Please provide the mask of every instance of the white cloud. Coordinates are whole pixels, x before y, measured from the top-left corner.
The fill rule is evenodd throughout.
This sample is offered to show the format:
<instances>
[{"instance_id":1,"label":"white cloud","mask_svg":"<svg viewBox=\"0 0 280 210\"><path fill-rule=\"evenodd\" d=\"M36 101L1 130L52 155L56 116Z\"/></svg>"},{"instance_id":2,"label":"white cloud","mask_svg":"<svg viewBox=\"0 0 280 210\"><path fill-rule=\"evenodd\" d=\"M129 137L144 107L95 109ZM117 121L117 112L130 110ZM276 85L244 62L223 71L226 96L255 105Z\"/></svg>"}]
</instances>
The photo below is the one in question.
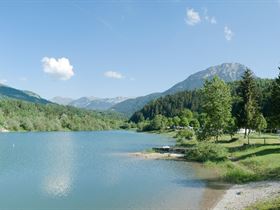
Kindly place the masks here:
<instances>
[{"instance_id":1,"label":"white cloud","mask_svg":"<svg viewBox=\"0 0 280 210\"><path fill-rule=\"evenodd\" d=\"M185 21L187 24L192 26L199 23L200 21L201 23L201 19L199 13L197 12L193 9L187 9Z\"/></svg>"},{"instance_id":2,"label":"white cloud","mask_svg":"<svg viewBox=\"0 0 280 210\"><path fill-rule=\"evenodd\" d=\"M214 17L205 16L205 20L210 23L213 24L217 24L216 18Z\"/></svg>"},{"instance_id":3,"label":"white cloud","mask_svg":"<svg viewBox=\"0 0 280 210\"><path fill-rule=\"evenodd\" d=\"M213 24L217 24L216 18L215 17L211 17L210 19L210 23Z\"/></svg>"},{"instance_id":4,"label":"white cloud","mask_svg":"<svg viewBox=\"0 0 280 210\"><path fill-rule=\"evenodd\" d=\"M123 79L124 77L121 73L113 71L108 71L104 73L104 76L109 78L118 79Z\"/></svg>"},{"instance_id":5,"label":"white cloud","mask_svg":"<svg viewBox=\"0 0 280 210\"><path fill-rule=\"evenodd\" d=\"M61 80L68 80L73 76L74 76L73 66L71 65L69 60L68 59L63 57L61 58L56 59L54 58L44 57L42 60L44 72Z\"/></svg>"},{"instance_id":6,"label":"white cloud","mask_svg":"<svg viewBox=\"0 0 280 210\"><path fill-rule=\"evenodd\" d=\"M204 16L205 20L211 24L217 24L217 21L215 17L213 15L212 17L208 15L208 9L206 8L203 9L204 13Z\"/></svg>"},{"instance_id":7,"label":"white cloud","mask_svg":"<svg viewBox=\"0 0 280 210\"><path fill-rule=\"evenodd\" d=\"M227 41L231 41L233 36L234 36L234 34L231 29L227 26L225 26L224 29L225 38Z\"/></svg>"}]
</instances>

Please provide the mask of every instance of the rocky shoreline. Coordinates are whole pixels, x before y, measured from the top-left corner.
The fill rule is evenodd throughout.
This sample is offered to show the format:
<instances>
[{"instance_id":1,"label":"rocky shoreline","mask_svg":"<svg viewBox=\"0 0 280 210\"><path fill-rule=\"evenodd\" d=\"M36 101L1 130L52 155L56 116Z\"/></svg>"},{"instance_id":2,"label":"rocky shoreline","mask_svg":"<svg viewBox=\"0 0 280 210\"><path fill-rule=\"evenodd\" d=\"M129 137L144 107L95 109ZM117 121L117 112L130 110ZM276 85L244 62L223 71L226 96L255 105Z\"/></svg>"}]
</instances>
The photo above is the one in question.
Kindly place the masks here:
<instances>
[{"instance_id":1,"label":"rocky shoreline","mask_svg":"<svg viewBox=\"0 0 280 210\"><path fill-rule=\"evenodd\" d=\"M280 181L262 181L260 182L254 182L246 184L240 185L235 185L228 189L220 200L213 209L214 210L242 210L247 207L259 201L263 201L267 199L271 199L280 196Z\"/></svg>"}]
</instances>

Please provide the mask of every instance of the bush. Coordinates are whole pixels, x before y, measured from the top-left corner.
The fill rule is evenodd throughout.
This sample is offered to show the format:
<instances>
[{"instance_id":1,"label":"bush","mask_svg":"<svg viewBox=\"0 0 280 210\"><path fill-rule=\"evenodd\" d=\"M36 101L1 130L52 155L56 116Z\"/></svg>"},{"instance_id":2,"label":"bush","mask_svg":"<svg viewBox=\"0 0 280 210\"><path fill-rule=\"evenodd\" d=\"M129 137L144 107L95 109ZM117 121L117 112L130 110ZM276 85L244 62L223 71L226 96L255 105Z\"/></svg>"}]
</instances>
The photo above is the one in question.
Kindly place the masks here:
<instances>
[{"instance_id":1,"label":"bush","mask_svg":"<svg viewBox=\"0 0 280 210\"><path fill-rule=\"evenodd\" d=\"M187 130L182 130L177 133L176 138L179 138L191 140L194 135L193 131L189 129L185 129Z\"/></svg>"},{"instance_id":2,"label":"bush","mask_svg":"<svg viewBox=\"0 0 280 210\"><path fill-rule=\"evenodd\" d=\"M202 162L211 161L222 161L227 159L227 149L223 147L220 145L212 143L208 143L204 142L206 143L198 143L197 146L190 150L186 153L186 158L189 160Z\"/></svg>"},{"instance_id":3,"label":"bush","mask_svg":"<svg viewBox=\"0 0 280 210\"><path fill-rule=\"evenodd\" d=\"M206 130L203 126L201 129L196 130L196 136L198 141L206 141L211 139L211 135L210 135L208 131L207 133L207 128Z\"/></svg>"}]
</instances>

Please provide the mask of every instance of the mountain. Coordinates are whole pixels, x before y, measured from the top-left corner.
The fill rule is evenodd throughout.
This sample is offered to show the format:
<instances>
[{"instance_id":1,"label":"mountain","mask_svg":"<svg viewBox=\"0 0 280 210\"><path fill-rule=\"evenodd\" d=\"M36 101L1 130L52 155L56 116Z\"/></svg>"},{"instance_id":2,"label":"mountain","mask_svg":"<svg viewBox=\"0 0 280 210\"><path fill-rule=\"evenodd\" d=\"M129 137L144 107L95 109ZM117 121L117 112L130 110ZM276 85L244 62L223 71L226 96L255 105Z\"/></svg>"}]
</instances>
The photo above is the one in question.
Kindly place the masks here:
<instances>
[{"instance_id":1,"label":"mountain","mask_svg":"<svg viewBox=\"0 0 280 210\"><path fill-rule=\"evenodd\" d=\"M205 70L197 72L197 73L191 75L185 80L175 85L163 93L163 95L166 95L175 93L187 90L193 90L199 88L203 86L205 80L209 80L213 79L214 76L218 76L219 78L224 80L226 82L230 82L240 80L245 71L248 67L244 65L237 63L223 63L223 64L210 67Z\"/></svg>"},{"instance_id":2,"label":"mountain","mask_svg":"<svg viewBox=\"0 0 280 210\"><path fill-rule=\"evenodd\" d=\"M154 93L145 96L139 97L132 99L128 99L116 104L117 105L112 106L111 109L112 111L116 111L124 114L128 116L132 115L135 111L139 110L145 106L145 105L151 101L156 99L162 96L162 93Z\"/></svg>"},{"instance_id":3,"label":"mountain","mask_svg":"<svg viewBox=\"0 0 280 210\"><path fill-rule=\"evenodd\" d=\"M181 82L176 84L172 87L166 91L162 93L156 93L145 96L134 98L136 99L130 99L117 104L111 109L129 116L131 116L135 112L142 108L148 103L163 96L174 94L178 92L189 90L193 90L202 87L205 80L212 79L215 75L227 82L231 82L233 81L240 80L242 76L247 68L246 66L238 63L223 63L223 64L210 67L204 70L191 75L188 78Z\"/></svg>"},{"instance_id":4,"label":"mountain","mask_svg":"<svg viewBox=\"0 0 280 210\"><path fill-rule=\"evenodd\" d=\"M128 99L129 98L121 97L117 97L115 98L96 98L92 100L91 101L87 106L86 109L97 110L107 110L114 106L115 105Z\"/></svg>"},{"instance_id":5,"label":"mountain","mask_svg":"<svg viewBox=\"0 0 280 210\"><path fill-rule=\"evenodd\" d=\"M53 97L52 101L58 104L65 105L73 106L74 107L87 109L92 110L107 110L118 103L122 102L128 99L129 98L123 97L107 98L87 97L82 97L78 99L74 99L62 97Z\"/></svg>"},{"instance_id":6,"label":"mountain","mask_svg":"<svg viewBox=\"0 0 280 210\"><path fill-rule=\"evenodd\" d=\"M58 96L53 98L52 97L51 101L58 104L63 105L67 105L73 101L74 101L74 99L65 97L60 97Z\"/></svg>"},{"instance_id":7,"label":"mountain","mask_svg":"<svg viewBox=\"0 0 280 210\"><path fill-rule=\"evenodd\" d=\"M30 91L19 90L2 84L0 84L0 98L5 98L21 100L30 102L42 104L46 104L51 103L51 102L47 100L42 98L37 94Z\"/></svg>"}]
</instances>

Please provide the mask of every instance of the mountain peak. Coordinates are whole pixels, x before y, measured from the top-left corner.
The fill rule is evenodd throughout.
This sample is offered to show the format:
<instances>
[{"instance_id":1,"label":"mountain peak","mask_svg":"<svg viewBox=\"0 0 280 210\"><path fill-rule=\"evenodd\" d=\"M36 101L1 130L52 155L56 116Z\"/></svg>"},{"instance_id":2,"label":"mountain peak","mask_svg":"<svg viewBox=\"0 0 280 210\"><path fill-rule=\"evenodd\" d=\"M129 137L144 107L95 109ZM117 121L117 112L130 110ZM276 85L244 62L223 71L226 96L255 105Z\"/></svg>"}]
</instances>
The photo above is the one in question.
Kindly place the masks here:
<instances>
[{"instance_id":1,"label":"mountain peak","mask_svg":"<svg viewBox=\"0 0 280 210\"><path fill-rule=\"evenodd\" d=\"M242 64L238 63L222 63L222 64L214 66L212 66L204 70L198 72L191 75L185 80L175 85L171 88L167 90L164 94L170 94L186 90L191 90L199 88L203 86L205 80L210 79L211 79L215 76L217 76L226 82L230 82L238 80L240 80L242 76L248 67Z\"/></svg>"}]
</instances>

